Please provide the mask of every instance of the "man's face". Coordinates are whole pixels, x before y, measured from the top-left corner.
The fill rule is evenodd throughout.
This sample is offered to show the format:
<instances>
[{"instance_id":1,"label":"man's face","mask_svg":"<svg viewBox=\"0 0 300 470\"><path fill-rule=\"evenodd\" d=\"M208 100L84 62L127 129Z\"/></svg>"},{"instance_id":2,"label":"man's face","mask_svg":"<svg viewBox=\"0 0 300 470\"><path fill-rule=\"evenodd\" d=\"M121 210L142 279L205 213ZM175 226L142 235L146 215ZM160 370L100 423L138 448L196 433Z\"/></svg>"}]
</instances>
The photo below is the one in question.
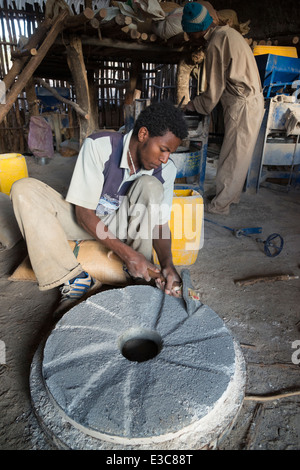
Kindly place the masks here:
<instances>
[{"instance_id":1,"label":"man's face","mask_svg":"<svg viewBox=\"0 0 300 470\"><path fill-rule=\"evenodd\" d=\"M190 39L191 44L199 46L203 46L206 44L206 40L204 39L205 33L206 35L207 30L203 31L188 33L189 41Z\"/></svg>"},{"instance_id":2,"label":"man's face","mask_svg":"<svg viewBox=\"0 0 300 470\"><path fill-rule=\"evenodd\" d=\"M172 132L168 131L165 135L161 136L154 137L150 137L147 127L143 127L139 130L138 137L139 143L137 149L137 155L140 165L146 170L150 170L158 168L162 163L167 163L169 158L170 154L175 152L177 148L181 143L181 139L175 136Z\"/></svg>"}]
</instances>

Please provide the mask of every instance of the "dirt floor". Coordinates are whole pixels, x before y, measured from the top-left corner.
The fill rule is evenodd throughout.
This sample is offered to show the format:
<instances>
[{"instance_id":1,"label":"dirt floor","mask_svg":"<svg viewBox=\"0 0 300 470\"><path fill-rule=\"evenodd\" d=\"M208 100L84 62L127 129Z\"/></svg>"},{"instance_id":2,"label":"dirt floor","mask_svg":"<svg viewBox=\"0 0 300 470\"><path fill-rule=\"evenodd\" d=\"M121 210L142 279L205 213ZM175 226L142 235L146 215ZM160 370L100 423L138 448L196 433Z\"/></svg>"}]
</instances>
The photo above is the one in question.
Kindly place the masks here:
<instances>
[{"instance_id":1,"label":"dirt floor","mask_svg":"<svg viewBox=\"0 0 300 470\"><path fill-rule=\"evenodd\" d=\"M225 322L241 346L247 366L246 397L232 432L218 445L221 450L300 450L300 444L300 279L267 283L262 282L244 287L236 285L234 281L251 277L288 274L300 276L300 191L295 190L288 192L261 188L256 195L243 194L239 205L233 207L230 216L223 217L204 214L208 219L233 228L262 227L263 231L261 237L265 240L271 233L278 232L284 239L284 246L280 255L272 259L263 253L263 244L256 242L254 238L236 238L230 231L209 222L205 222L203 247L200 251L196 263L189 267L194 288L200 293L202 302L210 306ZM52 326L51 314L58 297L58 289L40 293L36 284L31 282L13 282L7 279L27 254L25 243L21 240L13 249L0 252L0 340L5 346L5 363L0 364L0 450L49 450L54 448L39 428L31 407L29 381L30 366L33 355L43 336ZM26 157L30 176L40 179L64 194L67 190L76 157L64 157L57 154L47 165L38 165L33 157ZM214 164L208 167L206 183L207 188L213 187ZM299 393L287 396L281 395L291 392Z\"/></svg>"}]
</instances>

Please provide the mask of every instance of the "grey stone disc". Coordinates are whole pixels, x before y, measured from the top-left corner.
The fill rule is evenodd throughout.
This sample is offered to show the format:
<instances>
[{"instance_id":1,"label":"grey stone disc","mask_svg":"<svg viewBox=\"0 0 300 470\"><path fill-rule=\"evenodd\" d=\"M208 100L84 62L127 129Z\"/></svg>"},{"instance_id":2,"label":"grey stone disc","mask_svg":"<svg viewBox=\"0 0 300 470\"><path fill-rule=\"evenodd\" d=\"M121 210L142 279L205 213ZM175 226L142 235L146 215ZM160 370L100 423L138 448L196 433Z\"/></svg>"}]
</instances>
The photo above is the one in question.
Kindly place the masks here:
<instances>
[{"instance_id":1,"label":"grey stone disc","mask_svg":"<svg viewBox=\"0 0 300 470\"><path fill-rule=\"evenodd\" d=\"M156 288L147 286L130 286L122 289L114 289L97 294L69 311L57 324L33 362L31 377L31 388L34 405L45 427L53 427L53 420L68 422L74 433L66 433L65 426L55 423L55 435L70 448L149 448L200 448L219 437L232 423L243 401L245 378L244 362L236 342L220 317L206 305L202 305L189 317L183 299L177 299L164 294ZM45 411L45 399L51 408L50 417Z\"/></svg>"}]
</instances>

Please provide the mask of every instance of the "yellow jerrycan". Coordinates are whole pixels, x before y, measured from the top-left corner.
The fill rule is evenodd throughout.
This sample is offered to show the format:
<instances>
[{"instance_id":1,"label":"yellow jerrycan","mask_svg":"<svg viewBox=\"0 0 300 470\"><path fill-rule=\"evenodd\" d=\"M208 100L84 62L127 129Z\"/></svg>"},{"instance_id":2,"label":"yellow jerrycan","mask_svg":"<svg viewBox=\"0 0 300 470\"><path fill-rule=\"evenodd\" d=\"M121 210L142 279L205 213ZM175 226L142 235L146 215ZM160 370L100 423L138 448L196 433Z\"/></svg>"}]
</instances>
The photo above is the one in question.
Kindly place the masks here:
<instances>
[{"instance_id":1,"label":"yellow jerrycan","mask_svg":"<svg viewBox=\"0 0 300 470\"><path fill-rule=\"evenodd\" d=\"M195 263L199 251L203 245L203 217L204 209L202 196L196 191L192 189L175 189L174 192L169 227L171 232L172 242L171 246L174 265L191 265ZM153 260L155 264L159 264L157 256L154 250L153 255Z\"/></svg>"},{"instance_id":2,"label":"yellow jerrycan","mask_svg":"<svg viewBox=\"0 0 300 470\"><path fill-rule=\"evenodd\" d=\"M10 194L11 187L14 182L24 177L28 177L28 173L26 161L25 157L20 154L16 153L7 153L5 154L0 154L0 192L4 193L8 195Z\"/></svg>"}]
</instances>

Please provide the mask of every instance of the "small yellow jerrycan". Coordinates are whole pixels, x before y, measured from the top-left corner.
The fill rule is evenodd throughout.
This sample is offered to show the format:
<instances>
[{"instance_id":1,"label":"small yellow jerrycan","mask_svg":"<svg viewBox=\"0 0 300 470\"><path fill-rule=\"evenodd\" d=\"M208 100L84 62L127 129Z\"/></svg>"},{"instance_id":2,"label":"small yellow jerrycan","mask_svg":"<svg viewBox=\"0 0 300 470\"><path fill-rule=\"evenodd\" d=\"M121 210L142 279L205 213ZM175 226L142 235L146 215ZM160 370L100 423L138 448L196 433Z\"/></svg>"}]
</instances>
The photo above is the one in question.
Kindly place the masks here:
<instances>
[{"instance_id":1,"label":"small yellow jerrycan","mask_svg":"<svg viewBox=\"0 0 300 470\"><path fill-rule=\"evenodd\" d=\"M202 196L196 191L192 189L175 189L173 195L173 199L169 226L172 238L172 243L171 247L173 260L174 265L191 265L195 263L199 251L202 247L203 243L203 219L204 209ZM159 264L157 256L154 250L153 255L153 260L155 264Z\"/></svg>"},{"instance_id":2,"label":"small yellow jerrycan","mask_svg":"<svg viewBox=\"0 0 300 470\"><path fill-rule=\"evenodd\" d=\"M20 154L16 153L8 153L4 154L0 154L0 191L8 195L10 194L11 187L14 182L24 177L28 177L28 173L26 161L25 157Z\"/></svg>"}]
</instances>

